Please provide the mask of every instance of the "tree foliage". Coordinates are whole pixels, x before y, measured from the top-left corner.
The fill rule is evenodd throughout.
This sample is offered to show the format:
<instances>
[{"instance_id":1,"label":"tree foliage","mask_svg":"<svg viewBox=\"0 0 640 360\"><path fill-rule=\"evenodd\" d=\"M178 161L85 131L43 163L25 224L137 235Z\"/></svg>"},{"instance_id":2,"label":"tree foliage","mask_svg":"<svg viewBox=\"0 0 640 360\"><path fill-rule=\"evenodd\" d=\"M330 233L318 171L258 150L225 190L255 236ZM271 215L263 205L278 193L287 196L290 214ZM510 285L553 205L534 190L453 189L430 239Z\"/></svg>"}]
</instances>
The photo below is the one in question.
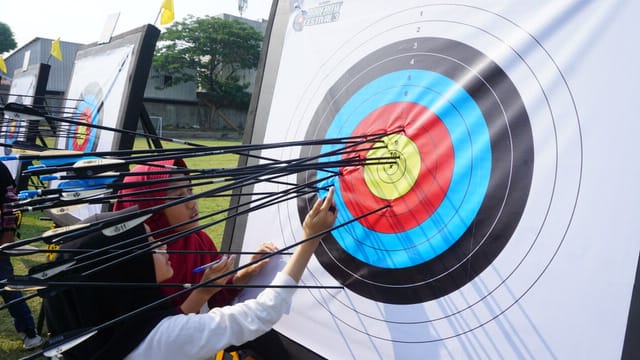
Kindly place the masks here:
<instances>
[{"instance_id":1,"label":"tree foliage","mask_svg":"<svg viewBox=\"0 0 640 360\"><path fill-rule=\"evenodd\" d=\"M6 23L0 22L0 54L10 51L16 48L17 44L14 38L14 35L10 28Z\"/></svg>"},{"instance_id":2,"label":"tree foliage","mask_svg":"<svg viewBox=\"0 0 640 360\"><path fill-rule=\"evenodd\" d=\"M157 70L170 76L168 86L184 82L195 81L200 89L206 92L206 99L213 108L229 107L247 110L251 95L246 91L250 83L241 78L242 72L247 69L255 69L258 63L262 41L262 34L248 25L237 20L228 20L207 16L203 18L188 17L183 21L174 22L160 37L153 62Z\"/></svg>"}]
</instances>

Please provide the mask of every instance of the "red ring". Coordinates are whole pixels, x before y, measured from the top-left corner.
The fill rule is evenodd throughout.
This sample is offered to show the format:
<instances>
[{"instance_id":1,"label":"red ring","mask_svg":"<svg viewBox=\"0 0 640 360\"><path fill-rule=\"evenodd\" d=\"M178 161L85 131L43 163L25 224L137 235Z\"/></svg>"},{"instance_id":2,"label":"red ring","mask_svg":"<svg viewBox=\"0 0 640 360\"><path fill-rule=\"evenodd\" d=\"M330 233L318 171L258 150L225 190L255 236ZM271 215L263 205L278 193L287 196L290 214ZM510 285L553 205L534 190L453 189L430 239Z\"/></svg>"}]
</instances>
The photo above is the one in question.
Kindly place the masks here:
<instances>
[{"instance_id":1,"label":"red ring","mask_svg":"<svg viewBox=\"0 0 640 360\"><path fill-rule=\"evenodd\" d=\"M361 224L371 230L386 233L403 232L421 224L432 215L444 199L450 184L453 172L454 158L453 147L448 130L439 117L427 108L419 104L407 102L397 102L384 105L372 112L360 122L353 132L353 136L389 132L401 129L407 137L413 141L419 150L421 159L421 165L415 184L407 193L397 199L387 200L379 198L370 191L365 181L363 167L343 168L340 180L341 194L347 207L354 217L390 204L388 209L362 219ZM364 154L371 148L372 144L364 144L358 147Z\"/></svg>"},{"instance_id":2,"label":"red ring","mask_svg":"<svg viewBox=\"0 0 640 360\"><path fill-rule=\"evenodd\" d=\"M72 143L73 150L78 151L85 151L89 141L92 131L91 126L85 126L85 134L81 143L78 142L78 130L80 129L80 125L76 125L75 129L76 129ZM79 117L79 121L81 121L91 125L92 120L93 116L91 107L87 106L81 112Z\"/></svg>"}]
</instances>

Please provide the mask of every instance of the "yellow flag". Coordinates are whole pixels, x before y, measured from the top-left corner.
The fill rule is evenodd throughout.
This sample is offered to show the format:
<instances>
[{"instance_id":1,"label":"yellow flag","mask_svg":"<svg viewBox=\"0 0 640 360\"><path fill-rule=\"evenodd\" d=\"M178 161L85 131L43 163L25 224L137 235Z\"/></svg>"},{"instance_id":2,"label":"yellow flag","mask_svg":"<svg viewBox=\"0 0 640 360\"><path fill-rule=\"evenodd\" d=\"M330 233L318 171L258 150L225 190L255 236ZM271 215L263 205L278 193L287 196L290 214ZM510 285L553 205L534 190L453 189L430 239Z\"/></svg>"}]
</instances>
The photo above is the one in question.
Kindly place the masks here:
<instances>
[{"instance_id":1,"label":"yellow flag","mask_svg":"<svg viewBox=\"0 0 640 360\"><path fill-rule=\"evenodd\" d=\"M62 54L60 46L60 39L58 38L52 42L51 49L51 55L60 61L62 61Z\"/></svg>"},{"instance_id":2,"label":"yellow flag","mask_svg":"<svg viewBox=\"0 0 640 360\"><path fill-rule=\"evenodd\" d=\"M161 15L160 22L161 25L165 25L171 23L174 19L174 9L173 0L163 0L161 7L161 11L162 11Z\"/></svg>"},{"instance_id":3,"label":"yellow flag","mask_svg":"<svg viewBox=\"0 0 640 360\"><path fill-rule=\"evenodd\" d=\"M7 69L6 64L2 56L0 56L0 71L7 73Z\"/></svg>"}]
</instances>

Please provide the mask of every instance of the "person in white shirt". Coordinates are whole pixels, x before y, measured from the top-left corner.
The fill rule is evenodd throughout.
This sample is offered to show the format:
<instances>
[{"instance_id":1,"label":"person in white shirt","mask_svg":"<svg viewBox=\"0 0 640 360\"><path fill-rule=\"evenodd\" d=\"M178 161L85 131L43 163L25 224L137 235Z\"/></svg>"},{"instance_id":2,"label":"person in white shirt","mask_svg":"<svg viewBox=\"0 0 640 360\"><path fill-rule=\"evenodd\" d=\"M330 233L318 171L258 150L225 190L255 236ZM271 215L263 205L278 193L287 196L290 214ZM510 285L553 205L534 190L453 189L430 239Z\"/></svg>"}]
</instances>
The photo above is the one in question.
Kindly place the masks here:
<instances>
[{"instance_id":1,"label":"person in white shirt","mask_svg":"<svg viewBox=\"0 0 640 360\"><path fill-rule=\"evenodd\" d=\"M211 359L216 352L232 345L238 345L253 339L266 332L288 311L295 288L278 286L297 285L320 240L320 236L299 245L286 264L270 284L275 286L264 289L257 298L233 305L213 309L204 314L177 314L174 306L158 306L102 329L94 336L64 353L65 359ZM158 288L148 287L135 288L77 287L64 290L44 300L48 327L57 335L80 329L94 327L123 316L164 297ZM82 281L139 282L160 282L172 276L173 272L166 253L146 253L91 275ZM337 218L332 187L323 201L318 199L303 221L303 239L308 239L331 228ZM129 241L118 247L117 243L143 235L146 230L140 225L115 237L107 237L98 233L69 243L69 247L88 249L97 249L116 244L116 248L125 249L147 240L141 240L133 244ZM100 260L104 254L97 253L91 266L111 260Z\"/></svg>"}]
</instances>

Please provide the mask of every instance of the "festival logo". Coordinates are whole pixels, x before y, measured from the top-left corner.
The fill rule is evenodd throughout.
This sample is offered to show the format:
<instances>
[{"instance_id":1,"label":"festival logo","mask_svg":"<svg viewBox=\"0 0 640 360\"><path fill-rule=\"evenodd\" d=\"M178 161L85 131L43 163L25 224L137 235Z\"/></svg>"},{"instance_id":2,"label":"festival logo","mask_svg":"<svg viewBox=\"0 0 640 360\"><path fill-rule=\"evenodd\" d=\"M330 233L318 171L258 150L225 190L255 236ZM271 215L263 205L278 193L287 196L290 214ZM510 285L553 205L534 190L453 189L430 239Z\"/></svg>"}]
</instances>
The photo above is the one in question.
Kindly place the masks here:
<instances>
[{"instance_id":1,"label":"festival logo","mask_svg":"<svg viewBox=\"0 0 640 360\"><path fill-rule=\"evenodd\" d=\"M292 26L295 31L302 31L304 27L332 23L338 21L340 16L340 12L343 2L330 3L328 2L320 6L308 9L308 10L303 9L301 1L294 6L297 12L293 19Z\"/></svg>"}]
</instances>

